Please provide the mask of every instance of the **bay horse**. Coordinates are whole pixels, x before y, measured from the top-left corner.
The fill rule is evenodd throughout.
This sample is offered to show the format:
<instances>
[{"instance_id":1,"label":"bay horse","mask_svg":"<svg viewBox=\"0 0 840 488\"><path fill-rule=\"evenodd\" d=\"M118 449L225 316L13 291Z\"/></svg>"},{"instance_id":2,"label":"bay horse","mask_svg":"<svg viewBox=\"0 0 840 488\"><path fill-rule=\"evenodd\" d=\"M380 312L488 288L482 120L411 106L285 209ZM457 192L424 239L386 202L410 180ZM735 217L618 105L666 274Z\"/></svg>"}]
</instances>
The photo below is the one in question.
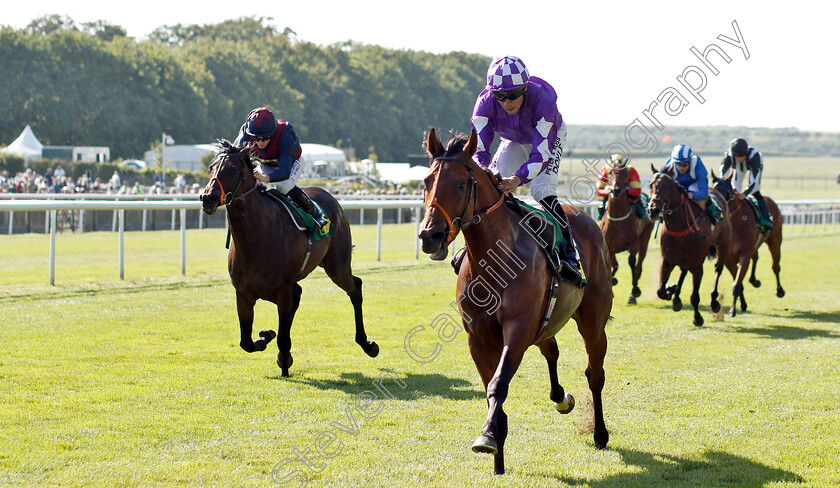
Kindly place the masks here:
<instances>
[{"instance_id":1,"label":"bay horse","mask_svg":"<svg viewBox=\"0 0 840 488\"><path fill-rule=\"evenodd\" d=\"M716 256L714 288L711 297L711 311L717 313L720 309L718 298L718 284L728 253L728 246L730 230L726 200L713 188L709 189L709 198L715 198L722 210L721 220L712 226L710 216L681 191L681 187L669 173L659 171L651 164L654 177L650 184L651 196L648 209L651 219L657 219L661 216L664 222L664 228L660 241L662 260L660 268L660 284L656 294L660 299L672 301L672 310L681 311L682 303L679 296L683 282L688 272L692 273L693 287L690 299L694 312L693 325L702 327L704 320L698 310L700 299L699 290L702 279L704 258ZM667 287L667 282L674 267L680 267L681 271L677 284Z\"/></svg>"},{"instance_id":2,"label":"bay horse","mask_svg":"<svg viewBox=\"0 0 840 488\"><path fill-rule=\"evenodd\" d=\"M780 210L774 200L766 196L764 198L773 219L772 230L766 234L760 233L757 215L749 208L753 205L747 202L745 194L734 191L731 184L732 175L725 179L718 178L711 172L714 186L728 202L729 214L731 225L731 236L726 265L734 280L732 287L733 302L729 313L731 317L736 317L736 305L739 299L742 313L747 310L743 284L751 259L752 261L752 271L749 281L754 287L759 287L761 283L755 277L755 271L758 258L758 250L763 243L767 243L772 259L772 269L775 275L777 284L776 295L781 298L786 294L779 280L783 221Z\"/></svg>"},{"instance_id":3,"label":"bay horse","mask_svg":"<svg viewBox=\"0 0 840 488\"><path fill-rule=\"evenodd\" d=\"M576 321L589 358L585 371L593 399L595 448L603 449L609 440L603 416L602 391L605 380L603 365L607 347L605 329L612 307L609 259L604 238L593 219L573 207L565 206L588 283L583 289L564 281L560 283L552 315L543 320L549 302L553 275L535 237L520 222L518 214L502 202L506 196L497 189L498 180L471 160L477 146L477 135L456 135L444 147L433 129L427 134L425 147L431 158L429 175L425 178L424 202L426 210L419 235L423 250L434 260L445 260L449 243L462 231L466 244L465 256L460 266L456 294L471 354L486 391L488 415L479 435L472 446L474 452L494 454L494 473L504 474L504 445L508 431L507 415L502 408L511 382L529 346L536 345L547 361L550 384L550 397L559 413L568 413L574 408L574 398L558 383L557 368L559 349L554 337L570 318Z\"/></svg>"},{"instance_id":4,"label":"bay horse","mask_svg":"<svg viewBox=\"0 0 840 488\"><path fill-rule=\"evenodd\" d=\"M653 228L653 222L649 219L640 219L637 215L627 192L629 184L629 169L624 161L620 164L611 165L608 176L609 188L609 195L605 212L600 222L600 227L606 241L611 262L613 281L613 285L618 284L615 275L619 266L615 255L626 250L629 254L628 263L631 270L632 282L631 294L628 300L628 304L636 304L636 300L641 294L638 284Z\"/></svg>"},{"instance_id":5,"label":"bay horse","mask_svg":"<svg viewBox=\"0 0 840 488\"><path fill-rule=\"evenodd\" d=\"M277 364L281 368L283 377L288 377L292 363L290 329L301 299L302 289L298 282L311 273L317 266L321 266L332 281L349 295L355 314L355 340L370 357L376 357L380 349L376 343L368 340L363 324L362 307L362 280L352 274L351 263L352 242L349 225L342 208L328 192L318 188L305 188L306 193L320 205L334 227L334 235L313 241L296 228L290 215L258 183L253 174L254 166L246 149L241 149L223 139L217 145L218 153L209 166L210 178L200 195L203 212L213 214L220 205L225 205L232 242L229 249L228 262L229 275L236 292L236 302L240 328L240 347L247 352L262 351L275 336L278 340ZM276 304L279 318L278 332L262 329L257 340L252 340L252 328L255 303L259 298Z\"/></svg>"}]
</instances>

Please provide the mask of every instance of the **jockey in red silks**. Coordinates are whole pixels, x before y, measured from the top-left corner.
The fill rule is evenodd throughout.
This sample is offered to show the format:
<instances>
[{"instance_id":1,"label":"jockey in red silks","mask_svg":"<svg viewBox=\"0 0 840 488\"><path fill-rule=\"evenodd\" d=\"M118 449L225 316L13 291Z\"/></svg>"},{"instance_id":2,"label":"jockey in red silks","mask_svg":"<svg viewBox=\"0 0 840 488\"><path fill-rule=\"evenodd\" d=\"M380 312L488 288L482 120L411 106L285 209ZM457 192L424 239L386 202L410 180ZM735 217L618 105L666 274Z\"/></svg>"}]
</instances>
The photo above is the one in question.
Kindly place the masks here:
<instances>
[{"instance_id":1,"label":"jockey in red silks","mask_svg":"<svg viewBox=\"0 0 840 488\"><path fill-rule=\"evenodd\" d=\"M609 186L609 173L611 168L627 167L628 172L628 186L626 190L629 199L639 219L643 219L648 218L646 210L646 203L643 199L642 194L641 184L638 172L629 163L628 158L624 158L619 154L612 154L609 162L605 165L601 169L596 187L596 194L602 198L602 203L598 210L598 218L601 219L605 212L610 190Z\"/></svg>"}]
</instances>

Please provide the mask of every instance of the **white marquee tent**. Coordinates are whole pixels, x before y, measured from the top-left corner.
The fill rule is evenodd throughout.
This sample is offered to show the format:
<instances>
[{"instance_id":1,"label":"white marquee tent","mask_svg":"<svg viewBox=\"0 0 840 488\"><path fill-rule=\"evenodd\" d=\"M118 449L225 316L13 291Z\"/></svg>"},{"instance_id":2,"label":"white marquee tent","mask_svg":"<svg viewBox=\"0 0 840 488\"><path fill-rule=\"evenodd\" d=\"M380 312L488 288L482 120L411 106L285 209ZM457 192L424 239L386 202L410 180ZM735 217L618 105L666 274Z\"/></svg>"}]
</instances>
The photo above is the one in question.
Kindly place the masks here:
<instances>
[{"instance_id":1,"label":"white marquee tent","mask_svg":"<svg viewBox=\"0 0 840 488\"><path fill-rule=\"evenodd\" d=\"M42 156L43 145L38 141L29 125L27 125L18 138L6 147L0 148L0 152L12 154L16 154L23 157L26 163L33 159L40 159Z\"/></svg>"}]
</instances>

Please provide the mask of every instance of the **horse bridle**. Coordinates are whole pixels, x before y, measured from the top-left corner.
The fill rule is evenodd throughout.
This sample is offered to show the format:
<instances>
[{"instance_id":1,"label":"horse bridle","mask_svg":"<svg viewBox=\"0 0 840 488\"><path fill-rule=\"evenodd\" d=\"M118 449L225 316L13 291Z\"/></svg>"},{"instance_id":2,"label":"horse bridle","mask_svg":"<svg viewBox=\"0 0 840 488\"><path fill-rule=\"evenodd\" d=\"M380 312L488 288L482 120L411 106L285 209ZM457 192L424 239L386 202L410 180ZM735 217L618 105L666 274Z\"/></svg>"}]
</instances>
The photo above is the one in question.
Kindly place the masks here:
<instances>
[{"instance_id":1,"label":"horse bridle","mask_svg":"<svg viewBox=\"0 0 840 488\"><path fill-rule=\"evenodd\" d=\"M491 213L501 206L504 200L505 194L503 193L498 201L494 205L479 213L475 213L475 208L477 204L477 182L474 176L474 170L472 164L461 159L451 156L440 156L433 159L430 166L433 166L437 161L442 164L446 161L451 161L461 163L469 172L469 179L467 183L469 187L468 203L461 215L452 219L443 207L435 201L433 196L431 202L426 206L436 208L441 212L446 220L448 230L446 238L446 245L450 244L456 238L459 231L471 225L480 223L485 216ZM473 211L473 217L464 223L464 219L470 207L471 200ZM435 180L435 185L430 193L430 195L434 195L440 175L438 171L438 175ZM456 221L459 225L456 227Z\"/></svg>"},{"instance_id":2,"label":"horse bridle","mask_svg":"<svg viewBox=\"0 0 840 488\"><path fill-rule=\"evenodd\" d=\"M232 191L226 192L222 183L218 177L221 160L221 156L228 156L229 158L233 158L239 161L243 167L248 167L245 160L240 154L224 154L217 158L210 166L216 166L214 173L211 177L218 185L221 191L220 200L222 205L227 206L236 201L242 199L247 195L256 189L258 185L255 180L253 187L241 193L237 197L236 192L238 191L245 181L245 169L243 168L240 172L241 177Z\"/></svg>"},{"instance_id":3,"label":"horse bridle","mask_svg":"<svg viewBox=\"0 0 840 488\"><path fill-rule=\"evenodd\" d=\"M663 200L657 192L656 197L651 197L651 203L658 201L664 201L662 205L661 211L665 215L669 215L678 209L685 204L686 197L683 195L681 195L680 204L673 208L669 208L668 202ZM676 184L678 184L671 175L661 172L657 174L666 177Z\"/></svg>"}]
</instances>

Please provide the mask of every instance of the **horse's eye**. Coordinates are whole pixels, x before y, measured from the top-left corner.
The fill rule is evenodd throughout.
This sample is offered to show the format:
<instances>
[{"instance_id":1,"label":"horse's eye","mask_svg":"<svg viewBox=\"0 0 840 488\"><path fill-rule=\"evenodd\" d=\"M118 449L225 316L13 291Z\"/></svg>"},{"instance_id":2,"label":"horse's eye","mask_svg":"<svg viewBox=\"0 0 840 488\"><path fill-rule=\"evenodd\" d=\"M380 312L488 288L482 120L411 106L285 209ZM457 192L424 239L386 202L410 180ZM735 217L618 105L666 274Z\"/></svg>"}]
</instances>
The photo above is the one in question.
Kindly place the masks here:
<instances>
[{"instance_id":1,"label":"horse's eye","mask_svg":"<svg viewBox=\"0 0 840 488\"><path fill-rule=\"evenodd\" d=\"M466 183L464 182L462 183L460 183L458 187L458 191L464 191L466 187Z\"/></svg>"}]
</instances>

